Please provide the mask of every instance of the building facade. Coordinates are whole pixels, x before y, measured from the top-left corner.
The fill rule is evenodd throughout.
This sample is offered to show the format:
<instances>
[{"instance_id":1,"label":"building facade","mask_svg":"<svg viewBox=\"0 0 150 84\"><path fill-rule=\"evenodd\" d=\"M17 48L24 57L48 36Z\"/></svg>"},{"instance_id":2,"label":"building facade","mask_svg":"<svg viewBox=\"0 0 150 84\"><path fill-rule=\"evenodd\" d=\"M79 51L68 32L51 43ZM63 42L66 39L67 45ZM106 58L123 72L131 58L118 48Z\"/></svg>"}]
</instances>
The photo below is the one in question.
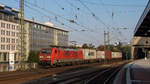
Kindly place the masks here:
<instances>
[{"instance_id":1,"label":"building facade","mask_svg":"<svg viewBox=\"0 0 150 84\"><path fill-rule=\"evenodd\" d=\"M68 31L61 29L57 27L52 26L38 22L33 21L29 20L26 19L25 22L25 26L29 31L29 50L32 51L38 51L42 48L47 48L51 46L49 45L64 46L68 46Z\"/></svg>"},{"instance_id":2,"label":"building facade","mask_svg":"<svg viewBox=\"0 0 150 84\"><path fill-rule=\"evenodd\" d=\"M20 60L20 56L18 54L18 49L20 29L19 18L19 11L15 9L0 4L0 63L4 63L9 62L10 53L12 54L13 52L14 56L14 60L16 61L18 61ZM62 46L67 46L68 44L68 31L52 26L30 20L25 19L24 23L25 27L24 27L26 31L26 46L27 52L29 56L30 51L38 51L42 48L47 48L51 45ZM28 59L28 56L27 55L26 60Z\"/></svg>"},{"instance_id":3,"label":"building facade","mask_svg":"<svg viewBox=\"0 0 150 84\"><path fill-rule=\"evenodd\" d=\"M0 5L0 62L8 62L9 60L9 53L15 52L14 53L16 62L17 61L19 61L16 59L20 59L17 56L17 51L18 53L17 48L18 41L19 29L19 24L18 15L19 11L16 10L11 8L4 5Z\"/></svg>"}]
</instances>

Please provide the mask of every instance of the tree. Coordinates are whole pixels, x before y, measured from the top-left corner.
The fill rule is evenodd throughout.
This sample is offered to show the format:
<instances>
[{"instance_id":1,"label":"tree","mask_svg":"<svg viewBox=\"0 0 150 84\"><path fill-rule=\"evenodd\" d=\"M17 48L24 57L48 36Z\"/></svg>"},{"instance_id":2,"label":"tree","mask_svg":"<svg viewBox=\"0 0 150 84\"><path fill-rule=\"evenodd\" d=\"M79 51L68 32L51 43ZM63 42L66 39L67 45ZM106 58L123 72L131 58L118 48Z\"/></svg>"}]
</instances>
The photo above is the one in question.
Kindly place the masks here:
<instances>
[{"instance_id":1,"label":"tree","mask_svg":"<svg viewBox=\"0 0 150 84\"><path fill-rule=\"evenodd\" d=\"M36 63L34 62L38 63L38 59L39 53L40 52L32 51L29 53L28 62L31 63Z\"/></svg>"},{"instance_id":2,"label":"tree","mask_svg":"<svg viewBox=\"0 0 150 84\"><path fill-rule=\"evenodd\" d=\"M82 48L86 48L93 49L96 47L92 44L86 44L86 43L82 45Z\"/></svg>"},{"instance_id":3,"label":"tree","mask_svg":"<svg viewBox=\"0 0 150 84\"><path fill-rule=\"evenodd\" d=\"M87 44L83 44L82 47L83 48L88 48L88 45Z\"/></svg>"},{"instance_id":4,"label":"tree","mask_svg":"<svg viewBox=\"0 0 150 84\"><path fill-rule=\"evenodd\" d=\"M97 48L98 50L103 51L104 51L104 46L103 45L99 45Z\"/></svg>"}]
</instances>

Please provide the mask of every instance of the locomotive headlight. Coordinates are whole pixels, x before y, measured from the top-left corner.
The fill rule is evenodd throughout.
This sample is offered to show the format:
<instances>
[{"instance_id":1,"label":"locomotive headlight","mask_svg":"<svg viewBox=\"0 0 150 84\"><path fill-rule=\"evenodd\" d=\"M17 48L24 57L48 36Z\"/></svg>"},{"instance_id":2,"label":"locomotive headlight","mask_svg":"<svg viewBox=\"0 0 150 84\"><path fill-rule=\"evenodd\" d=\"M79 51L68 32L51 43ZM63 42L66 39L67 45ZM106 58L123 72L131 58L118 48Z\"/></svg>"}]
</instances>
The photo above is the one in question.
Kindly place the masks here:
<instances>
[{"instance_id":1,"label":"locomotive headlight","mask_svg":"<svg viewBox=\"0 0 150 84\"><path fill-rule=\"evenodd\" d=\"M47 58L52 58L49 56L47 56Z\"/></svg>"},{"instance_id":2,"label":"locomotive headlight","mask_svg":"<svg viewBox=\"0 0 150 84\"><path fill-rule=\"evenodd\" d=\"M40 58L43 58L43 56L40 56Z\"/></svg>"}]
</instances>

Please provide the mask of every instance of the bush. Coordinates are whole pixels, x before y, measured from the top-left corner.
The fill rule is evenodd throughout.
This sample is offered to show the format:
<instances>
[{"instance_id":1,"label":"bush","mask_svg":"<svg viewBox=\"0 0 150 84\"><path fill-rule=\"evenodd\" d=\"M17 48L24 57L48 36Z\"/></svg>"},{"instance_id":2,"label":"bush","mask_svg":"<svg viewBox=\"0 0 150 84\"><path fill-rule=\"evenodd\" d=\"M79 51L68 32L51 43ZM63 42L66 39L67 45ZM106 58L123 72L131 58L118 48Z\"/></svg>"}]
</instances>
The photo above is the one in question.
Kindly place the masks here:
<instances>
[{"instance_id":1,"label":"bush","mask_svg":"<svg viewBox=\"0 0 150 84\"><path fill-rule=\"evenodd\" d=\"M38 59L39 53L40 52L32 51L29 53L28 62L31 63L38 63Z\"/></svg>"}]
</instances>

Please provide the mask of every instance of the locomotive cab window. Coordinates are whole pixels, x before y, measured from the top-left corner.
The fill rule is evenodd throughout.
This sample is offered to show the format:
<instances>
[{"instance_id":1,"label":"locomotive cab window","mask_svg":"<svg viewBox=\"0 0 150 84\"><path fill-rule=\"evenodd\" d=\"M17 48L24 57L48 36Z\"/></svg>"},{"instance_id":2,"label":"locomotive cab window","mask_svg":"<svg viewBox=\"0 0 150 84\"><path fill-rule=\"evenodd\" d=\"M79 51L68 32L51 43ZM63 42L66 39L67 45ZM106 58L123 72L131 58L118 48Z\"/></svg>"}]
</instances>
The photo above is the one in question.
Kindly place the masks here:
<instances>
[{"instance_id":1,"label":"locomotive cab window","mask_svg":"<svg viewBox=\"0 0 150 84\"><path fill-rule=\"evenodd\" d=\"M51 52L51 50L41 50L41 53L44 54L50 54Z\"/></svg>"},{"instance_id":2,"label":"locomotive cab window","mask_svg":"<svg viewBox=\"0 0 150 84\"><path fill-rule=\"evenodd\" d=\"M41 53L44 53L42 54L46 53L46 50L41 50Z\"/></svg>"},{"instance_id":3,"label":"locomotive cab window","mask_svg":"<svg viewBox=\"0 0 150 84\"><path fill-rule=\"evenodd\" d=\"M48 50L46 51L48 55L49 54L51 53L51 50Z\"/></svg>"}]
</instances>

